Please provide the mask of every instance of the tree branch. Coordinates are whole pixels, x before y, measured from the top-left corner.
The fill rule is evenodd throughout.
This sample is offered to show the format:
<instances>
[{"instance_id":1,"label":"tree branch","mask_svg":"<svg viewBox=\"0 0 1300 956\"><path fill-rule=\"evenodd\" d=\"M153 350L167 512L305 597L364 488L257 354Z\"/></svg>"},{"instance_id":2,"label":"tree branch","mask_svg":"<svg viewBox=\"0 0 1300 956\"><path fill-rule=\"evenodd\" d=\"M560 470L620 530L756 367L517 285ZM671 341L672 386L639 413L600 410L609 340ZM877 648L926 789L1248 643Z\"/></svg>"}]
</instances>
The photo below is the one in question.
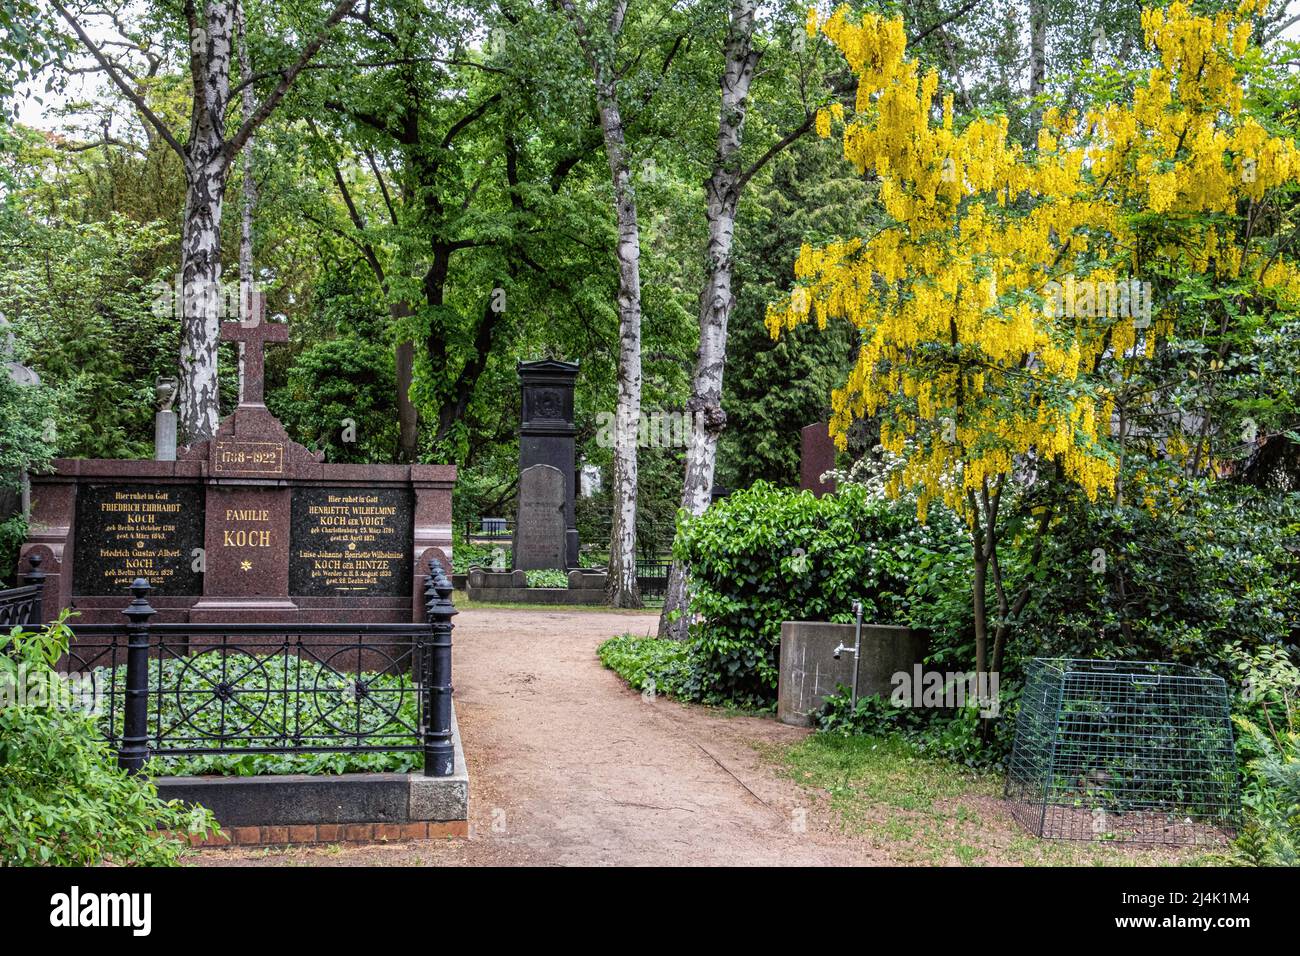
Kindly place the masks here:
<instances>
[{"instance_id":1,"label":"tree branch","mask_svg":"<svg viewBox=\"0 0 1300 956\"><path fill-rule=\"evenodd\" d=\"M321 30L303 50L297 62L285 71L280 81L275 88L240 127L236 133L225 145L226 155L231 157L238 153L250 136L272 113L286 94L297 77L323 46L334 26L351 10L357 0L340 0L323 25Z\"/></svg>"},{"instance_id":2,"label":"tree branch","mask_svg":"<svg viewBox=\"0 0 1300 956\"><path fill-rule=\"evenodd\" d=\"M164 122L157 116L140 95L135 92L120 74L99 47L93 42L79 23L58 0L51 0L51 4L64 20L69 23L79 39L108 75L110 79L170 146L174 149L184 162L188 159L185 150Z\"/></svg>"},{"instance_id":3,"label":"tree branch","mask_svg":"<svg viewBox=\"0 0 1300 956\"><path fill-rule=\"evenodd\" d=\"M909 39L909 44L915 46L935 31L944 27L977 6L980 0L969 0L965 4L945 17L925 29L915 36Z\"/></svg>"}]
</instances>

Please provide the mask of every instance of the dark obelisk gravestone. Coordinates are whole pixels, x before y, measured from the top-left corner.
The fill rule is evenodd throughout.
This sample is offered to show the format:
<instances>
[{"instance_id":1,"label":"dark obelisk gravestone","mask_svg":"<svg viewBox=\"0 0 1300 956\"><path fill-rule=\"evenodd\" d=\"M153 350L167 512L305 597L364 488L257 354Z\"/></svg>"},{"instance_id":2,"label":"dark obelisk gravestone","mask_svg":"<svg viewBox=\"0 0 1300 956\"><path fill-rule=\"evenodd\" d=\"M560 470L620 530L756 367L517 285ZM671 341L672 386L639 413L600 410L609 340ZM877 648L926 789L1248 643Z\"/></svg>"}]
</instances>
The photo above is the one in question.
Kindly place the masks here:
<instances>
[{"instance_id":1,"label":"dark obelisk gravestone","mask_svg":"<svg viewBox=\"0 0 1300 956\"><path fill-rule=\"evenodd\" d=\"M514 568L521 570L546 569L564 569L567 565L565 549L566 531L565 521L566 487L564 476L557 468L544 464L538 464L525 469L520 475L518 496L519 504L514 545Z\"/></svg>"},{"instance_id":2,"label":"dark obelisk gravestone","mask_svg":"<svg viewBox=\"0 0 1300 956\"><path fill-rule=\"evenodd\" d=\"M563 569L578 567L579 540L575 524L575 456L574 391L578 364L554 360L541 360L517 364L521 387L522 410L520 432L520 476L514 560L514 569L558 568ZM525 526L538 530L536 511L551 504L551 478L533 478L531 487L525 488L525 475L536 465L545 465L558 472L562 483L562 521L559 527L560 540L554 545L543 546L530 532L528 541L522 540ZM543 559L548 563L522 563Z\"/></svg>"}]
</instances>

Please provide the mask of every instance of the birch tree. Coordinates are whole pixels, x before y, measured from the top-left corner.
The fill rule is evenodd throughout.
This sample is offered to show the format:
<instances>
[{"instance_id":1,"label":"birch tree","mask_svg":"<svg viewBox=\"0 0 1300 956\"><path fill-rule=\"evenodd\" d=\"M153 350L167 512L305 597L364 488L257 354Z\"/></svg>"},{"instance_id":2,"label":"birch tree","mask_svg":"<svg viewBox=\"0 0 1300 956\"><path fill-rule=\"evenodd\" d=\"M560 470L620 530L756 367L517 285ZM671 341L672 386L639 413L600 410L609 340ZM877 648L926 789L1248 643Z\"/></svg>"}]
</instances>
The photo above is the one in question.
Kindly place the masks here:
<instances>
[{"instance_id":1,"label":"birch tree","mask_svg":"<svg viewBox=\"0 0 1300 956\"><path fill-rule=\"evenodd\" d=\"M755 48L756 0L731 0L729 24L725 42L717 142L711 175L705 184L707 225L706 277L700 300L699 317L700 338L689 403L692 425L691 443L688 447L681 510L690 515L700 515L710 504L719 438L726 425L726 414L721 405L727 346L727 328L734 301L732 285L737 207L745 186L767 163L813 129L817 115L805 101L805 118L773 143L747 168L742 162L745 126L750 106L750 89L762 51ZM676 559L671 566L659 628L660 636L683 640L688 632L686 568ZM914 35L916 44L969 11L975 4L969 0ZM851 97L854 86L846 76L828 77L826 95L839 100ZM804 69L811 69L818 56L814 49Z\"/></svg>"},{"instance_id":2,"label":"birch tree","mask_svg":"<svg viewBox=\"0 0 1300 956\"><path fill-rule=\"evenodd\" d=\"M189 134L184 142L150 106L143 95L129 80L129 70L107 53L105 44L95 42L83 22L89 15L74 16L59 0L50 3L115 87L133 104L147 124L181 157L186 177L186 197L182 222L181 277L180 423L186 442L206 440L215 432L219 416L217 356L221 295L221 220L225 189L236 158L255 131L274 112L297 78L324 45L334 27L345 17L357 0L338 0L327 15L318 33L305 45L292 65L255 74L232 89L231 79L236 0L183 0L192 96ZM227 111L235 100L235 94L261 80L277 80L271 90L228 136Z\"/></svg>"},{"instance_id":3,"label":"birch tree","mask_svg":"<svg viewBox=\"0 0 1300 956\"><path fill-rule=\"evenodd\" d=\"M253 312L254 281L253 260L253 222L257 199L257 186L254 177L254 137L250 136L243 153L242 172L242 198L239 255L240 294L240 320L248 323ZM242 121L247 122L256 110L256 95L251 82L252 72L248 46L247 23L244 0L237 0L235 16L238 39L238 53L240 68ZM243 399L244 379L244 343L239 342L239 386L241 403Z\"/></svg>"},{"instance_id":4,"label":"birch tree","mask_svg":"<svg viewBox=\"0 0 1300 956\"><path fill-rule=\"evenodd\" d=\"M637 453L638 424L641 412L641 334L640 241L636 197L631 178L629 156L619 98L620 77L615 68L613 52L625 21L628 0L614 0L602 34L592 33L589 16L580 11L573 0L559 0L573 28L594 82L597 110L612 182L617 225L619 348L616 418L613 455L613 502L607 599L615 607L637 607L641 605L636 570Z\"/></svg>"},{"instance_id":5,"label":"birch tree","mask_svg":"<svg viewBox=\"0 0 1300 956\"><path fill-rule=\"evenodd\" d=\"M701 514L710 502L719 438L727 419L721 405L728 319L734 303L732 288L733 249L737 206L744 183L753 172L741 169L741 152L751 84L760 55L753 45L757 0L732 0L725 49L725 60L721 78L721 98L715 160L705 187L708 234L706 260L707 274L699 305L700 339L688 406L692 427L687 456L681 508L692 515ZM672 562L660 624L660 635L683 640L687 631L685 572L680 562Z\"/></svg>"}]
</instances>

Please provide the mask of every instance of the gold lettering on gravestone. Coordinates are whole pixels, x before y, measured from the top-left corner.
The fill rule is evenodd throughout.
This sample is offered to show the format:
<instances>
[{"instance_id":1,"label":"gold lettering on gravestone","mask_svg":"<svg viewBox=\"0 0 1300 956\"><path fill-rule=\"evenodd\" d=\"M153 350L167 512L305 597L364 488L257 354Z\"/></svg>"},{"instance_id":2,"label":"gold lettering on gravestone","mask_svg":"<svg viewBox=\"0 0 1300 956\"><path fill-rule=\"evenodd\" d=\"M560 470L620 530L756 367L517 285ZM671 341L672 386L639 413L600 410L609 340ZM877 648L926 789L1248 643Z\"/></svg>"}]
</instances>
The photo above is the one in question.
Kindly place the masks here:
<instances>
[{"instance_id":1,"label":"gold lettering on gravestone","mask_svg":"<svg viewBox=\"0 0 1300 956\"><path fill-rule=\"evenodd\" d=\"M341 492L327 495L323 503L309 505L306 512L311 524L306 530L308 545L299 549L296 558L310 563L309 575L313 582L338 591L359 591L374 588L390 580L399 573L406 556L404 552L383 546L398 534L396 523L399 511L397 506L383 503L377 494Z\"/></svg>"},{"instance_id":2,"label":"gold lettering on gravestone","mask_svg":"<svg viewBox=\"0 0 1300 956\"><path fill-rule=\"evenodd\" d=\"M97 503L103 521L97 553L100 562L99 575L107 593L128 585L137 577L147 578L154 587L165 586L175 573L175 568L166 564L180 557L180 550L172 545L177 534L177 520L183 507L167 489L158 490L116 491L111 498Z\"/></svg>"},{"instance_id":3,"label":"gold lettering on gravestone","mask_svg":"<svg viewBox=\"0 0 1300 956\"><path fill-rule=\"evenodd\" d=\"M224 513L224 522L234 526L222 528L222 548L251 549L263 549L272 547L273 540L272 529L237 527L241 524L268 524L272 520L269 509L226 509ZM251 557L256 557L256 553L243 557L239 565L241 571L248 572L255 568Z\"/></svg>"},{"instance_id":4,"label":"gold lettering on gravestone","mask_svg":"<svg viewBox=\"0 0 1300 956\"><path fill-rule=\"evenodd\" d=\"M270 475L284 474L284 444L275 442L226 441L219 440L214 442L215 447L213 459L215 473L230 473L234 472Z\"/></svg>"}]
</instances>

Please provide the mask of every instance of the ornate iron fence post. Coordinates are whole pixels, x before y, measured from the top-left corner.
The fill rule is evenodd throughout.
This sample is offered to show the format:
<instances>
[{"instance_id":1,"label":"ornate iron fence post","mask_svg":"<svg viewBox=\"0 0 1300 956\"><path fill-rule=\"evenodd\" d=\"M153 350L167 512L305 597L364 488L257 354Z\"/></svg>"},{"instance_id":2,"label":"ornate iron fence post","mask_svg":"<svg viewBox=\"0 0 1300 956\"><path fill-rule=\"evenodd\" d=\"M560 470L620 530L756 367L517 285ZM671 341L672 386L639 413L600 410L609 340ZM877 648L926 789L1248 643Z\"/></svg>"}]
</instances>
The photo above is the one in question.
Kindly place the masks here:
<instances>
[{"instance_id":1,"label":"ornate iron fence post","mask_svg":"<svg viewBox=\"0 0 1300 956\"><path fill-rule=\"evenodd\" d=\"M426 577L427 616L432 632L429 647L423 656L424 712L424 776L448 776L454 772L454 749L452 741L451 718L452 685L451 680L452 617L457 613L450 598L453 587L440 563L435 558L429 562L431 574Z\"/></svg>"},{"instance_id":2,"label":"ornate iron fence post","mask_svg":"<svg viewBox=\"0 0 1300 956\"><path fill-rule=\"evenodd\" d=\"M147 756L149 620L156 613L147 600L147 595L151 588L146 578L136 578L131 585L133 600L123 612L128 620L126 674L124 698L124 719L122 745L119 755L119 766L132 774L140 773Z\"/></svg>"},{"instance_id":3,"label":"ornate iron fence post","mask_svg":"<svg viewBox=\"0 0 1300 956\"><path fill-rule=\"evenodd\" d=\"M29 569L23 579L25 584L37 588L28 610L28 618L25 626L34 629L40 628L43 623L43 612L44 588L46 573L40 568L44 560L39 553L35 552L28 555Z\"/></svg>"}]
</instances>

